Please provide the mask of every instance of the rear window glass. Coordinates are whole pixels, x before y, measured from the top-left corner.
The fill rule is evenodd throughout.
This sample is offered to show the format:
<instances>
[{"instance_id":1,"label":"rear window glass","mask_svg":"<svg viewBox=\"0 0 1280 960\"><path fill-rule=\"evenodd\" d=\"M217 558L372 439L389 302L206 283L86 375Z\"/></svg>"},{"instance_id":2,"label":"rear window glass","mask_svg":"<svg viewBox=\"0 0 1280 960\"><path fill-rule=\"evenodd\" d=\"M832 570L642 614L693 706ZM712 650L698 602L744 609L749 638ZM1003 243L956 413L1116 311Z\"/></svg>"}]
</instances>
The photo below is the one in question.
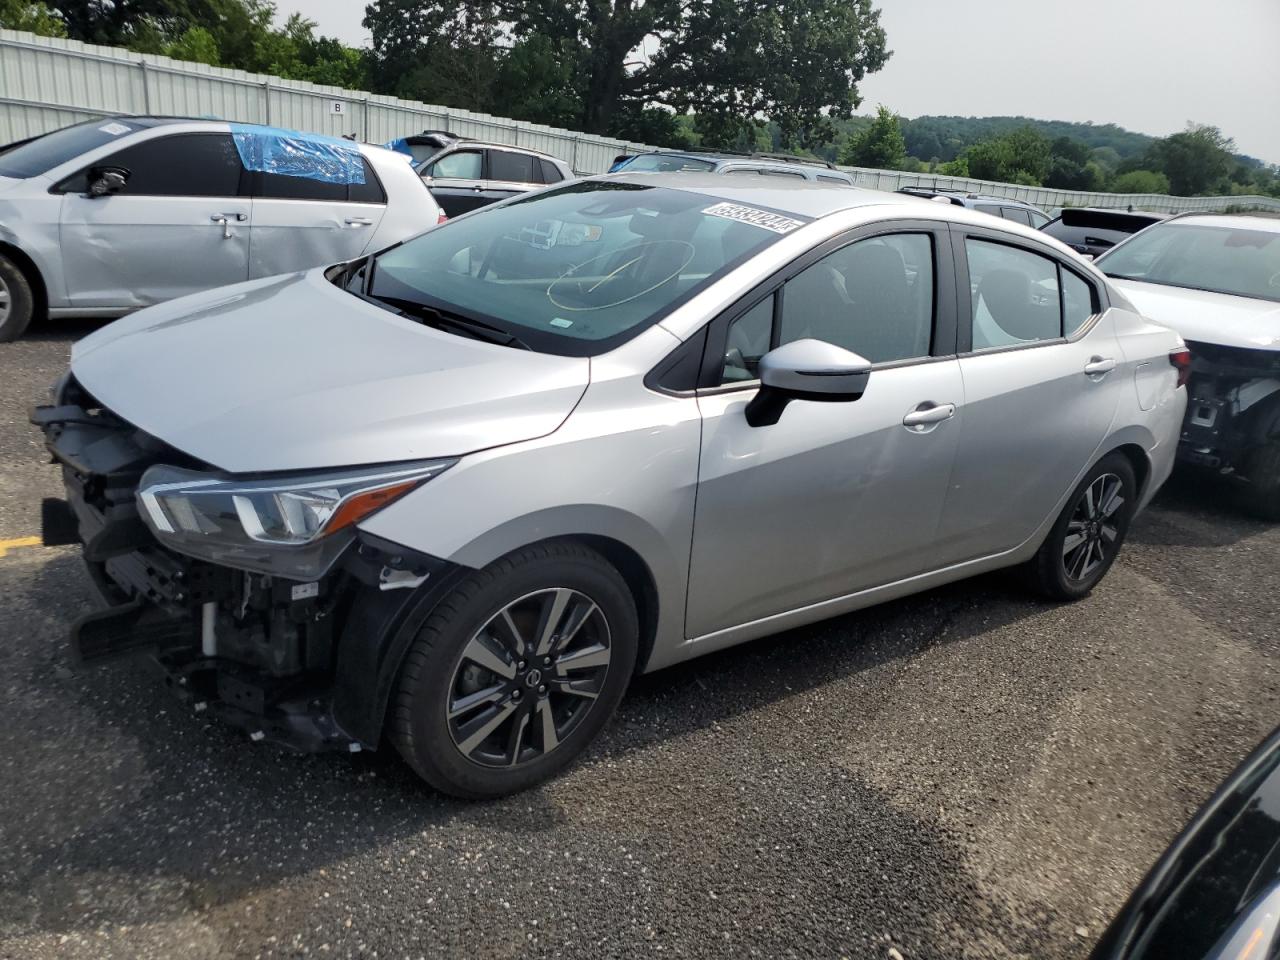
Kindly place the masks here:
<instances>
[{"instance_id":1,"label":"rear window glass","mask_svg":"<svg viewBox=\"0 0 1280 960\"><path fill-rule=\"evenodd\" d=\"M91 150L119 140L146 127L126 120L104 118L63 128L17 146L0 150L0 177L27 178L40 175Z\"/></svg>"},{"instance_id":2,"label":"rear window glass","mask_svg":"<svg viewBox=\"0 0 1280 960\"><path fill-rule=\"evenodd\" d=\"M549 160L543 159L539 160L542 177L542 182L546 184L552 184L560 182L565 179L557 166Z\"/></svg>"},{"instance_id":3,"label":"rear window glass","mask_svg":"<svg viewBox=\"0 0 1280 960\"><path fill-rule=\"evenodd\" d=\"M497 181L523 183L537 182L538 178L534 172L535 158L530 155L492 149L489 153L489 170L488 179Z\"/></svg>"}]
</instances>

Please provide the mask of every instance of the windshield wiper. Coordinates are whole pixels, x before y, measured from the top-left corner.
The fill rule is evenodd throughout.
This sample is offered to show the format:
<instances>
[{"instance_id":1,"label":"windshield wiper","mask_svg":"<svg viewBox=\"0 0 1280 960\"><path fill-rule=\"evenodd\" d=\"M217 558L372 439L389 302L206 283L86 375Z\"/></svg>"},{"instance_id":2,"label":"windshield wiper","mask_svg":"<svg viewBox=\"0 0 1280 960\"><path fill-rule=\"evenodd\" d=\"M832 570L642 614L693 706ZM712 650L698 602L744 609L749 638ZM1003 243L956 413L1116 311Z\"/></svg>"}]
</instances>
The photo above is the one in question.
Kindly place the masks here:
<instances>
[{"instance_id":1,"label":"windshield wiper","mask_svg":"<svg viewBox=\"0 0 1280 960\"><path fill-rule=\"evenodd\" d=\"M529 345L514 335L494 325L451 311L447 311L422 303L397 298L368 295L367 299L379 304L384 304L433 328L455 333L496 344L529 350Z\"/></svg>"}]
</instances>

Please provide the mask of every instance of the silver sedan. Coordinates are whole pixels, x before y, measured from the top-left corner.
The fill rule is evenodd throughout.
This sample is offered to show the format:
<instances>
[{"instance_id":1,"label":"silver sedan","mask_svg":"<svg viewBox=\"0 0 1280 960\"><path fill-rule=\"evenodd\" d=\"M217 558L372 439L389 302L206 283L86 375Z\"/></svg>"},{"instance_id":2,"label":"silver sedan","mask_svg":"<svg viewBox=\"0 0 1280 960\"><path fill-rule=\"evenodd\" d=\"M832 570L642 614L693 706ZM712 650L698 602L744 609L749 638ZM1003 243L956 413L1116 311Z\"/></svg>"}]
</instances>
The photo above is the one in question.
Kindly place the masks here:
<instances>
[{"instance_id":1,"label":"silver sedan","mask_svg":"<svg viewBox=\"0 0 1280 960\"><path fill-rule=\"evenodd\" d=\"M386 736L429 783L458 795L483 798L525 788L558 772L586 747L613 713L631 677L728 646L998 568L1020 567L1030 587L1058 601L1085 597L1114 563L1132 519L1169 475L1183 415L1189 358L1178 334L1143 319L1094 267L1031 228L915 198L772 178L626 174L558 186L469 215L394 248L324 270L242 284L138 313L81 341L52 406L34 412L62 469L93 577L112 606L77 624L73 644L83 662L143 651L180 680L172 688L253 735L307 749L375 749Z\"/></svg>"}]
</instances>

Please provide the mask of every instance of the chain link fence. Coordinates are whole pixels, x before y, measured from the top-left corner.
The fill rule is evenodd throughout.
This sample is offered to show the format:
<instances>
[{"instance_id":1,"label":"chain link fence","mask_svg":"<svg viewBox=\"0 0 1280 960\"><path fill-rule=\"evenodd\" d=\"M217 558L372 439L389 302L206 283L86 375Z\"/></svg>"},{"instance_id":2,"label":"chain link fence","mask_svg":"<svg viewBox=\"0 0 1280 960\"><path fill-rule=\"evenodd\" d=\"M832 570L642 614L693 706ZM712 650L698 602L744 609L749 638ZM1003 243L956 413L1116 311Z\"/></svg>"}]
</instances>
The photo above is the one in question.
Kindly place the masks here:
<instances>
[{"instance_id":1,"label":"chain link fence","mask_svg":"<svg viewBox=\"0 0 1280 960\"><path fill-rule=\"evenodd\" d=\"M466 137L527 147L557 156L581 174L604 173L618 154L656 149L647 145L390 97L227 69L9 30L0 30L0 144L26 138L69 124L106 115L153 114L204 117L260 123L339 136L352 135L369 142L385 142L426 129L447 130ZM1254 196L1184 198L1158 195L1066 191L928 174L846 167L861 186L888 191L907 186L951 189L1023 200L1050 211L1066 206L1130 207L1165 212L1259 209L1280 212L1280 199Z\"/></svg>"}]
</instances>

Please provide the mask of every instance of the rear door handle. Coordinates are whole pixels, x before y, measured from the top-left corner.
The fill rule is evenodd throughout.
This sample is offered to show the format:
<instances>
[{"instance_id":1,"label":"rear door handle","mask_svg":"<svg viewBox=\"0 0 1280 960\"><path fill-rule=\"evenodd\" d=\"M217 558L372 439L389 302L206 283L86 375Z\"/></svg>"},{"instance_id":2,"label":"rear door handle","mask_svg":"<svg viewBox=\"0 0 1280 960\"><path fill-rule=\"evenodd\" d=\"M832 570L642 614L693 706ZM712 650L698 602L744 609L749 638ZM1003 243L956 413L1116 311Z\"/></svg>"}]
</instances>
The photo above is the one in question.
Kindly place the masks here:
<instances>
[{"instance_id":1,"label":"rear door handle","mask_svg":"<svg viewBox=\"0 0 1280 960\"><path fill-rule=\"evenodd\" d=\"M930 402L921 404L916 408L905 415L902 422L904 426L916 432L926 432L938 424L953 417L956 411L955 403L948 403L938 404Z\"/></svg>"},{"instance_id":2,"label":"rear door handle","mask_svg":"<svg viewBox=\"0 0 1280 960\"><path fill-rule=\"evenodd\" d=\"M1090 376L1100 376L1110 372L1115 369L1116 365L1114 358L1097 356L1093 356L1084 368L1084 372Z\"/></svg>"},{"instance_id":3,"label":"rear door handle","mask_svg":"<svg viewBox=\"0 0 1280 960\"><path fill-rule=\"evenodd\" d=\"M344 222L350 226L367 226L372 225L373 221L369 218L357 217L352 217L350 218L346 218Z\"/></svg>"}]
</instances>

